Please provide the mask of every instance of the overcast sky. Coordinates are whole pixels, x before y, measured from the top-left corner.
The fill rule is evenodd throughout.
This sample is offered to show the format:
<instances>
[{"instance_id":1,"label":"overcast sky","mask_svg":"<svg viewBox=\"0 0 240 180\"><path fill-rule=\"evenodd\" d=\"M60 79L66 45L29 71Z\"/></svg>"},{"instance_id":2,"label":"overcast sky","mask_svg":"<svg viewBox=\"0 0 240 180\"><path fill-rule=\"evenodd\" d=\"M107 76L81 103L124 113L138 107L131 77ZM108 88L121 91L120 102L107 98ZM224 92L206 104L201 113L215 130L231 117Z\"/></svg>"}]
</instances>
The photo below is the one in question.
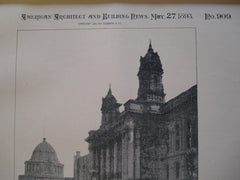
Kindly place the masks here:
<instances>
[{"instance_id":1,"label":"overcast sky","mask_svg":"<svg viewBox=\"0 0 240 180\"><path fill-rule=\"evenodd\" d=\"M81 155L88 154L88 145L84 140L88 135L88 131L99 128L101 120L101 114L100 110L102 97L106 95L110 82L112 87L112 91L119 103L124 103L129 99L135 99L137 96L138 82L137 74L139 66L139 59L146 54L149 44L151 38L153 48L159 55L164 69L163 82L167 101L196 84L196 68L195 33L194 29L102 29L100 30L72 30L50 31L20 31L18 38L17 75L17 97L16 120L16 171L17 175L24 173L24 161L29 160L34 149L42 140L44 135L48 142L53 146L57 153L60 162L64 164L64 171L65 176L73 176L73 158L75 151L81 150Z\"/></svg>"}]
</instances>

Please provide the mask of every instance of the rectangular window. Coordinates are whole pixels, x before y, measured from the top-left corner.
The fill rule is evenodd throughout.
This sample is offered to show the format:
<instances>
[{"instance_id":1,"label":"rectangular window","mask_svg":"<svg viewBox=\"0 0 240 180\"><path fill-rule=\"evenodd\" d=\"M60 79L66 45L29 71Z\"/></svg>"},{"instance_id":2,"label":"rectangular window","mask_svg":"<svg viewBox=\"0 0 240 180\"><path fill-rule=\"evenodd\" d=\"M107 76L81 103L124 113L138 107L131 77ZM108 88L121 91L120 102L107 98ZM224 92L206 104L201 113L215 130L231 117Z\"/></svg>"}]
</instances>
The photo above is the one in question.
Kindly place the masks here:
<instances>
[{"instance_id":1,"label":"rectangular window","mask_svg":"<svg viewBox=\"0 0 240 180\"><path fill-rule=\"evenodd\" d=\"M180 129L179 125L176 125L175 128L177 138L180 134Z\"/></svg>"},{"instance_id":2,"label":"rectangular window","mask_svg":"<svg viewBox=\"0 0 240 180\"><path fill-rule=\"evenodd\" d=\"M168 154L169 152L169 143L167 141L166 146L166 150Z\"/></svg>"},{"instance_id":3,"label":"rectangular window","mask_svg":"<svg viewBox=\"0 0 240 180\"><path fill-rule=\"evenodd\" d=\"M169 179L169 165L167 163L166 168L166 179Z\"/></svg>"},{"instance_id":4,"label":"rectangular window","mask_svg":"<svg viewBox=\"0 0 240 180\"><path fill-rule=\"evenodd\" d=\"M180 163L178 162L176 162L176 178L178 179L180 175Z\"/></svg>"},{"instance_id":5,"label":"rectangular window","mask_svg":"<svg viewBox=\"0 0 240 180\"><path fill-rule=\"evenodd\" d=\"M180 143L178 138L176 141L176 143L175 150L178 151L179 149Z\"/></svg>"},{"instance_id":6,"label":"rectangular window","mask_svg":"<svg viewBox=\"0 0 240 180\"><path fill-rule=\"evenodd\" d=\"M187 125L186 130L186 135L187 133L186 138L186 147L189 148L190 148L191 144L191 130L190 121L188 121L186 127Z\"/></svg>"}]
</instances>

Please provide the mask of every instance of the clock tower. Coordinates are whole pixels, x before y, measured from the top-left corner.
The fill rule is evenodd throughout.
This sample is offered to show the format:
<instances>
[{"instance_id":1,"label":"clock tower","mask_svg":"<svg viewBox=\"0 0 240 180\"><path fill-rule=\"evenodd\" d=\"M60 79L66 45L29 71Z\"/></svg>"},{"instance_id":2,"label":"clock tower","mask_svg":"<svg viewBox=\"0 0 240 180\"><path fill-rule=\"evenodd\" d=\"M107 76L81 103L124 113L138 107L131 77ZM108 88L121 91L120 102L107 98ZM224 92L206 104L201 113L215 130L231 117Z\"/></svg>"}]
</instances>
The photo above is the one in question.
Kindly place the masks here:
<instances>
[{"instance_id":1,"label":"clock tower","mask_svg":"<svg viewBox=\"0 0 240 180\"><path fill-rule=\"evenodd\" d=\"M140 56L140 65L138 74L139 82L138 95L137 100L143 102L147 102L164 103L165 101L165 95L162 82L162 77L163 71L161 62L158 53L154 51L150 42L148 50L145 56L144 57Z\"/></svg>"}]
</instances>

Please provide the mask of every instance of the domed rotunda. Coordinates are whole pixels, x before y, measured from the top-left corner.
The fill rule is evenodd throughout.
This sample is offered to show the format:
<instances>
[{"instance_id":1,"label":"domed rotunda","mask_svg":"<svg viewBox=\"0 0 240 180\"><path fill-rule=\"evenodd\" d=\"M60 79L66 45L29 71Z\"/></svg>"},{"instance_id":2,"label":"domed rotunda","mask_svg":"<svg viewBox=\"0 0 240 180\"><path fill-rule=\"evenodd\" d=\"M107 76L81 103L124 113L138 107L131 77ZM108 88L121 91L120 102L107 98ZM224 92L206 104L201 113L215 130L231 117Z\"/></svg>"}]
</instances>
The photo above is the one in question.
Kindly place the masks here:
<instances>
[{"instance_id":1,"label":"domed rotunda","mask_svg":"<svg viewBox=\"0 0 240 180\"><path fill-rule=\"evenodd\" d=\"M46 143L46 138L43 138L43 142L40 143L34 150L30 159L30 160L25 162L25 175L21 175L19 176L19 180L63 180L63 164L60 163L57 157L57 155L53 147L47 142Z\"/></svg>"}]
</instances>

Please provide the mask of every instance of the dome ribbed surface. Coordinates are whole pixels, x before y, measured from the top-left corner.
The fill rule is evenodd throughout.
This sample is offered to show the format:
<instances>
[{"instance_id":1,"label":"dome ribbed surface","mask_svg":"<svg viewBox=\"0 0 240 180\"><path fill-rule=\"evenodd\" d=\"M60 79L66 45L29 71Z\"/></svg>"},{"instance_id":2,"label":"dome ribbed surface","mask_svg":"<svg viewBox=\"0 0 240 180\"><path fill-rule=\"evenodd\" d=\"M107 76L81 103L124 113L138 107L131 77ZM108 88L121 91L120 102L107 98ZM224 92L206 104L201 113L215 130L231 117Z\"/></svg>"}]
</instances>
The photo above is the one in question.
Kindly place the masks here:
<instances>
[{"instance_id":1,"label":"dome ribbed surface","mask_svg":"<svg viewBox=\"0 0 240 180\"><path fill-rule=\"evenodd\" d=\"M43 142L42 142L38 145L37 146L34 150L31 157L30 161L47 162L59 163L59 161L57 157L57 155L54 149L50 144L46 142L45 138L44 137Z\"/></svg>"}]
</instances>

